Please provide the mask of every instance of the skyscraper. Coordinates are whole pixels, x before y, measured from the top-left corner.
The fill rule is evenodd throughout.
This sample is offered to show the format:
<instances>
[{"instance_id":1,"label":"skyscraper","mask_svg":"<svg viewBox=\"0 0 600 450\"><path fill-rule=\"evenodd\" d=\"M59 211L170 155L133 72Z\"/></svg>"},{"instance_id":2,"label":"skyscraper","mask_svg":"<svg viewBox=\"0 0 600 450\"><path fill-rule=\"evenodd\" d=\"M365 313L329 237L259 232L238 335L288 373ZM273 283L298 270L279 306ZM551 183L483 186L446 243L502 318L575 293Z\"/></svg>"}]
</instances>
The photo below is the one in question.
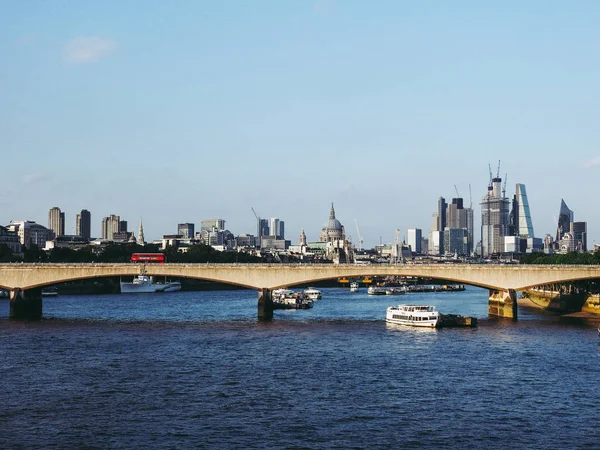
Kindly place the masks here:
<instances>
[{"instance_id":1,"label":"skyscraper","mask_svg":"<svg viewBox=\"0 0 600 450\"><path fill-rule=\"evenodd\" d=\"M574 215L573 211L568 208L564 200L565 199L561 199L561 203L558 221L556 237L556 241L558 241L563 237L565 233L569 232L570 228L570 223L574 221Z\"/></svg>"},{"instance_id":2,"label":"skyscraper","mask_svg":"<svg viewBox=\"0 0 600 450\"><path fill-rule=\"evenodd\" d=\"M76 235L86 240L90 240L91 236L91 213L87 210L83 209L80 213L76 215Z\"/></svg>"},{"instance_id":3,"label":"skyscraper","mask_svg":"<svg viewBox=\"0 0 600 450\"><path fill-rule=\"evenodd\" d=\"M458 253L462 255L471 253L473 247L472 243L473 239L473 213L472 208L464 208L463 199L459 197L460 198L453 198L452 203L447 206L447 212L446 216L447 224L447 228L452 229L467 229L467 240L466 245L459 247L464 250L464 253ZM456 233L451 235L456 237Z\"/></svg>"},{"instance_id":4,"label":"skyscraper","mask_svg":"<svg viewBox=\"0 0 600 450\"><path fill-rule=\"evenodd\" d=\"M534 237L534 232L528 201L525 185L523 184L516 184L516 189L512 204L512 208L509 219L510 229L509 234L523 239L532 238Z\"/></svg>"},{"instance_id":5,"label":"skyscraper","mask_svg":"<svg viewBox=\"0 0 600 450\"><path fill-rule=\"evenodd\" d=\"M103 218L101 226L102 234L102 240L113 240L115 234L119 233L122 231L127 231L121 229L122 222L119 216L115 215L111 215Z\"/></svg>"},{"instance_id":6,"label":"skyscraper","mask_svg":"<svg viewBox=\"0 0 600 450\"><path fill-rule=\"evenodd\" d=\"M504 238L509 232L509 200L505 198L502 189L502 179L497 176L491 180L486 193L481 202L482 216L481 234L482 238L482 256L488 258L495 253L502 253L504 250Z\"/></svg>"},{"instance_id":7,"label":"skyscraper","mask_svg":"<svg viewBox=\"0 0 600 450\"><path fill-rule=\"evenodd\" d=\"M278 239L284 239L284 221L283 221L278 218L270 218L269 229L269 235L274 236Z\"/></svg>"},{"instance_id":8,"label":"skyscraper","mask_svg":"<svg viewBox=\"0 0 600 450\"><path fill-rule=\"evenodd\" d=\"M421 243L422 241L422 230L417 228L407 229L407 244L411 249L411 251L418 254L422 253Z\"/></svg>"},{"instance_id":9,"label":"skyscraper","mask_svg":"<svg viewBox=\"0 0 600 450\"><path fill-rule=\"evenodd\" d=\"M65 233L65 214L58 207L54 207L49 210L48 228L52 230L56 236L63 236Z\"/></svg>"},{"instance_id":10,"label":"skyscraper","mask_svg":"<svg viewBox=\"0 0 600 450\"><path fill-rule=\"evenodd\" d=\"M256 243L257 247L261 248L261 238L264 236L268 236L269 234L269 221L266 219L257 218L257 230Z\"/></svg>"},{"instance_id":11,"label":"skyscraper","mask_svg":"<svg viewBox=\"0 0 600 450\"><path fill-rule=\"evenodd\" d=\"M439 197L438 201L437 222L438 220L437 229L438 231L442 231L446 228L447 224L447 203L443 197Z\"/></svg>"}]
</instances>

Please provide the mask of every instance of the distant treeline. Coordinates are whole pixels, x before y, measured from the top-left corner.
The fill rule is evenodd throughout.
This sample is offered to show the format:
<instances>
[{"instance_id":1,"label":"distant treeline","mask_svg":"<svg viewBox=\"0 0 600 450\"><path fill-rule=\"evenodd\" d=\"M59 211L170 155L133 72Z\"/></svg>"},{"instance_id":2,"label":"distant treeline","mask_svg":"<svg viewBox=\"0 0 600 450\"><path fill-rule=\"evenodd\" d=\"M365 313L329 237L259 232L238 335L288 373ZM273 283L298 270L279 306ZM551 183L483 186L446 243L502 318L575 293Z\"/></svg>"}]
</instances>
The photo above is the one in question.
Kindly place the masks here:
<instances>
[{"instance_id":1,"label":"distant treeline","mask_svg":"<svg viewBox=\"0 0 600 450\"><path fill-rule=\"evenodd\" d=\"M129 244L110 244L106 246L87 246L79 249L61 248L55 248L47 252L34 245L24 249L22 258L13 255L6 244L0 244L0 262L56 263L129 263L133 253L154 253L159 252L164 253L168 263L257 263L262 262L262 258L244 253L230 252L220 252L207 245L199 245L191 246L186 253L178 252L176 248L170 247L162 251L154 244L141 245Z\"/></svg>"},{"instance_id":2,"label":"distant treeline","mask_svg":"<svg viewBox=\"0 0 600 450\"><path fill-rule=\"evenodd\" d=\"M600 250L593 253L584 253L572 252L565 254L558 254L550 255L543 253L530 253L523 255L520 260L521 264L560 264L589 265L600 264Z\"/></svg>"}]
</instances>

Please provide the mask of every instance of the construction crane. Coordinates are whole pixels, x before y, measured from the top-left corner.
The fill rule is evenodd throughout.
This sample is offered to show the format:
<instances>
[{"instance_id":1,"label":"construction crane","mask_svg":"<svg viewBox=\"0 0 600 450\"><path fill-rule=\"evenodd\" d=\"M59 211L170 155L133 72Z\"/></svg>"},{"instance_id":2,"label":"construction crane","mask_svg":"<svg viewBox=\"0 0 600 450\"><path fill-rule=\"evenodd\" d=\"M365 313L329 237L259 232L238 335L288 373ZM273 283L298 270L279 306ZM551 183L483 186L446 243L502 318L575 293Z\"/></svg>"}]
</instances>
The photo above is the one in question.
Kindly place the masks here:
<instances>
[{"instance_id":1,"label":"construction crane","mask_svg":"<svg viewBox=\"0 0 600 450\"><path fill-rule=\"evenodd\" d=\"M461 198L461 197L458 190L456 185L454 185L457 196L457 198Z\"/></svg>"},{"instance_id":2,"label":"construction crane","mask_svg":"<svg viewBox=\"0 0 600 450\"><path fill-rule=\"evenodd\" d=\"M473 206L472 199L471 184L469 184L469 188L470 202L470 207L472 211Z\"/></svg>"},{"instance_id":3,"label":"construction crane","mask_svg":"<svg viewBox=\"0 0 600 450\"><path fill-rule=\"evenodd\" d=\"M253 207L251 207L251 209L257 220L257 221L261 219L260 218L255 211Z\"/></svg>"},{"instance_id":4,"label":"construction crane","mask_svg":"<svg viewBox=\"0 0 600 450\"><path fill-rule=\"evenodd\" d=\"M501 160L499 160L498 163L497 173L496 178L499 178L499 174L501 162Z\"/></svg>"},{"instance_id":5,"label":"construction crane","mask_svg":"<svg viewBox=\"0 0 600 450\"><path fill-rule=\"evenodd\" d=\"M362 250L363 242L363 238L360 233L359 228L357 221L357 219L354 219L357 231L358 237L359 250Z\"/></svg>"},{"instance_id":6,"label":"construction crane","mask_svg":"<svg viewBox=\"0 0 600 450\"><path fill-rule=\"evenodd\" d=\"M502 190L502 196L503 198L507 196L505 194L506 192L507 179L507 175L506 173L505 177Z\"/></svg>"},{"instance_id":7,"label":"construction crane","mask_svg":"<svg viewBox=\"0 0 600 450\"><path fill-rule=\"evenodd\" d=\"M489 184L491 187L492 183L493 176L492 173L491 164L488 164L489 170Z\"/></svg>"}]
</instances>

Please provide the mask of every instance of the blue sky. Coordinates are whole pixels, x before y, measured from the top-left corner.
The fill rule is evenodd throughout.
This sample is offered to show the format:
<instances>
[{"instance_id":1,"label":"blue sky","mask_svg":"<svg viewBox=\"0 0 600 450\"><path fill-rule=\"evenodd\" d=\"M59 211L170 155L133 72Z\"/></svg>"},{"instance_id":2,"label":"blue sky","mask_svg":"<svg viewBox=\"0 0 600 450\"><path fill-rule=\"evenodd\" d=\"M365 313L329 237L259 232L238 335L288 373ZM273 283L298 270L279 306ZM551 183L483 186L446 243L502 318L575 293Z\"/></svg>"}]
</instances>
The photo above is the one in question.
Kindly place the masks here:
<instances>
[{"instance_id":1,"label":"blue sky","mask_svg":"<svg viewBox=\"0 0 600 450\"><path fill-rule=\"evenodd\" d=\"M356 242L356 218L367 246L393 241L396 229L419 227L428 232L438 196L455 197L455 185L468 204L470 183L478 230L480 221L479 201L486 191L490 163L494 172L501 159L501 177L508 173L507 192L512 197L515 183L526 184L536 235L554 234L561 197L575 213L576 220L588 221L589 244L600 241L599 176L600 168L600 27L600 3L594 1L418 2L388 1L144 1L38 1L16 2L0 0L0 148L2 152L2 189L0 193L0 223L28 219L47 225L47 210L56 205L66 212L67 232L74 231L75 214L85 207L92 212L92 233L98 235L102 217L117 213L135 230L142 216L147 239L176 232L177 223L220 217L234 234L256 232L251 205L262 217L279 217L286 222L286 237L295 242L303 227L309 240L316 239L334 201L337 215Z\"/></svg>"}]
</instances>

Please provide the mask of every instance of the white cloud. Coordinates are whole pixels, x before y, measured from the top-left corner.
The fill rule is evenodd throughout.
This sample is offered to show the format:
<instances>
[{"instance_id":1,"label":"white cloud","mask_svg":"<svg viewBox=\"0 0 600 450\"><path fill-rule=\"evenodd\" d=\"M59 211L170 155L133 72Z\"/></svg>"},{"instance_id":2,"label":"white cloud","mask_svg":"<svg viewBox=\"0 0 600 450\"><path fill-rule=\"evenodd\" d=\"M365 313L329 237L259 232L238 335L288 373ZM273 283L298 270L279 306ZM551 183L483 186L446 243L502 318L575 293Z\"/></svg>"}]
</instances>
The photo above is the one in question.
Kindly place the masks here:
<instances>
[{"instance_id":1,"label":"white cloud","mask_svg":"<svg viewBox=\"0 0 600 450\"><path fill-rule=\"evenodd\" d=\"M584 163L583 166L583 167L588 168L594 167L600 165L600 157L598 157Z\"/></svg>"},{"instance_id":2,"label":"white cloud","mask_svg":"<svg viewBox=\"0 0 600 450\"><path fill-rule=\"evenodd\" d=\"M118 44L112 40L93 36L91 37L80 37L73 39L67 43L64 49L64 60L70 63L83 64L95 62L107 56L115 50Z\"/></svg>"}]
</instances>

